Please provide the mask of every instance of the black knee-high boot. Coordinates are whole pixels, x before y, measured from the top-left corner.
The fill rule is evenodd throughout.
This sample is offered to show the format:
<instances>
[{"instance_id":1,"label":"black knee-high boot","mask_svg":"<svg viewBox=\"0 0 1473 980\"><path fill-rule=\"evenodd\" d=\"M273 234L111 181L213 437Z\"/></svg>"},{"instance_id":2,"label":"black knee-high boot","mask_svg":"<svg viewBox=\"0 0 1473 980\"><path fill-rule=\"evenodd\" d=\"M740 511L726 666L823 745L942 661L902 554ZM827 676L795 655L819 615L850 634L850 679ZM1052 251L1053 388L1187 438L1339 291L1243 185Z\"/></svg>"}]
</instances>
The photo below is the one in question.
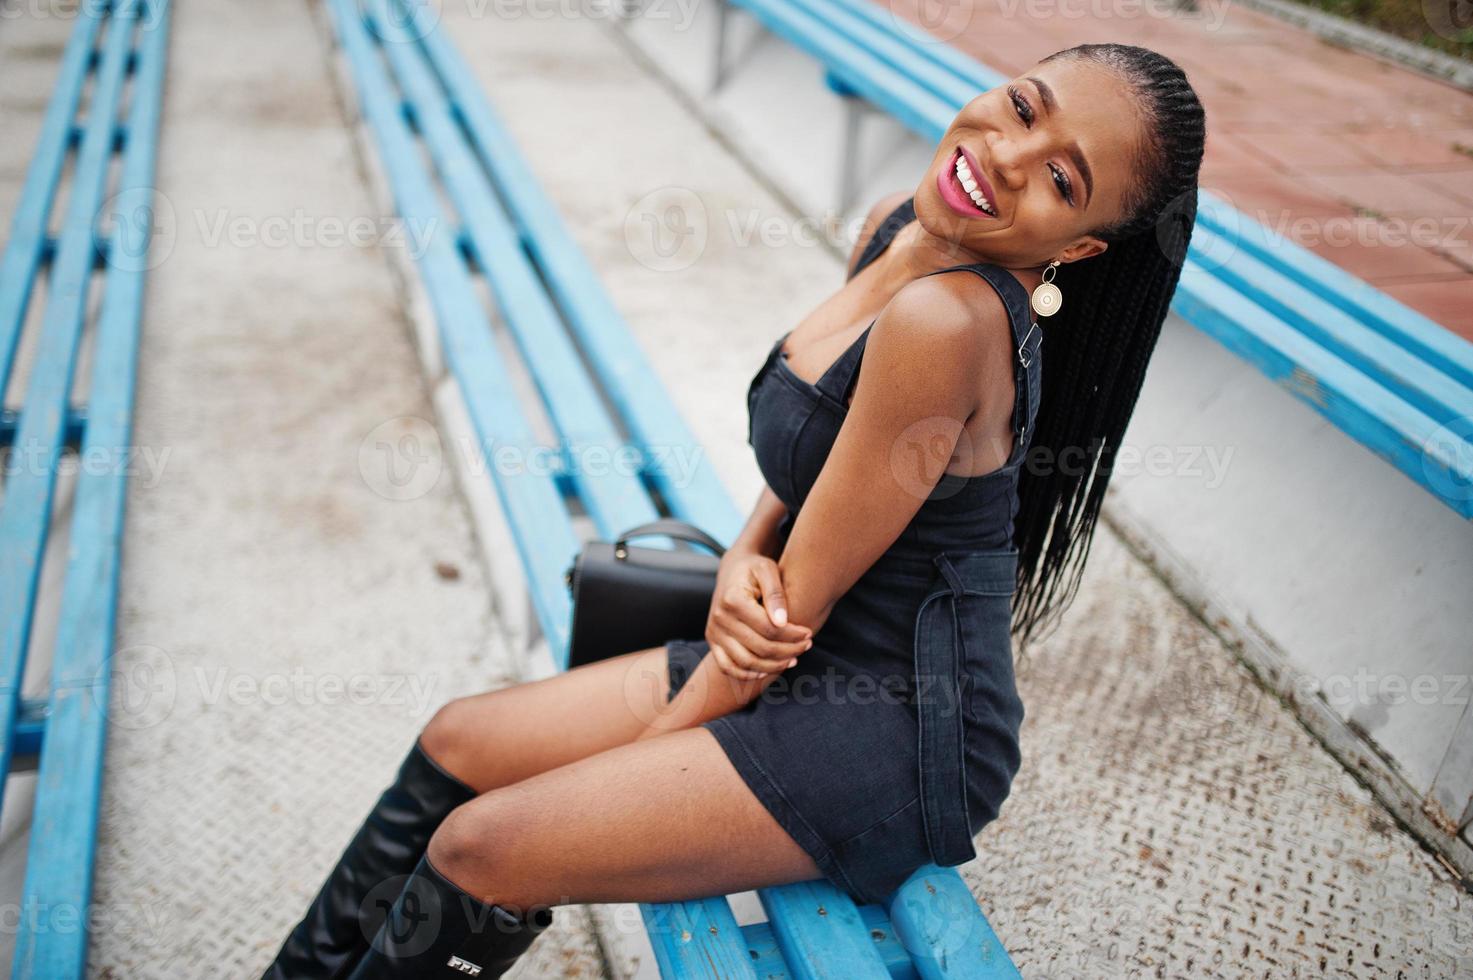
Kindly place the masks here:
<instances>
[{"instance_id":1,"label":"black knee-high boot","mask_svg":"<svg viewBox=\"0 0 1473 980\"><path fill-rule=\"evenodd\" d=\"M425 855L393 905L379 932L347 980L447 980L470 977L486 980L503 976L553 920L551 908L540 908L522 915L497 905L484 904L444 877Z\"/></svg>"},{"instance_id":2,"label":"black knee-high boot","mask_svg":"<svg viewBox=\"0 0 1473 980\"><path fill-rule=\"evenodd\" d=\"M441 769L416 742L401 766L394 783L386 789L343 854L301 922L293 929L262 980L327 980L345 975L356 963L379 928L405 877L414 871L436 829L452 810L476 796L473 790ZM376 889L385 894L371 896Z\"/></svg>"}]
</instances>

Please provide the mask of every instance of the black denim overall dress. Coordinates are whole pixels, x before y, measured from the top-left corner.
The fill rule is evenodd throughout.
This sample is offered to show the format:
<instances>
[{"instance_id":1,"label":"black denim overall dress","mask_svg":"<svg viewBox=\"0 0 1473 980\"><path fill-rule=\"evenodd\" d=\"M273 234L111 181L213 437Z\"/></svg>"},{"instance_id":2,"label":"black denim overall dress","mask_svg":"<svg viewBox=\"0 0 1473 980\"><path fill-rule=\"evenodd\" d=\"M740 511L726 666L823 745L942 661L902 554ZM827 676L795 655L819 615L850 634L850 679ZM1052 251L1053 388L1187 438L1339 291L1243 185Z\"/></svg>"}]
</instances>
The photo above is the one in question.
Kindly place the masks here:
<instances>
[{"instance_id":1,"label":"black denim overall dress","mask_svg":"<svg viewBox=\"0 0 1473 980\"><path fill-rule=\"evenodd\" d=\"M1017 557L1012 541L1018 477L1039 400L1041 330L1031 322L1027 293L1011 274L995 265L956 266L984 278L999 293L1009 313L1015 344L1014 450L1002 468L976 478L944 475L901 536L837 603L806 654L746 708L706 723L750 788L830 880L861 904L880 902L925 864L956 865L975 857L973 837L998 814L1021 760L1018 735L1025 712L1014 682L1010 621ZM788 509L778 529L785 541L840 430L869 332L867 328L814 385L789 370L780 337L749 387L749 439L767 483ZM672 640L666 645L672 693L710 648L704 640ZM881 224L854 273L872 261L915 214L908 200Z\"/></svg>"}]
</instances>

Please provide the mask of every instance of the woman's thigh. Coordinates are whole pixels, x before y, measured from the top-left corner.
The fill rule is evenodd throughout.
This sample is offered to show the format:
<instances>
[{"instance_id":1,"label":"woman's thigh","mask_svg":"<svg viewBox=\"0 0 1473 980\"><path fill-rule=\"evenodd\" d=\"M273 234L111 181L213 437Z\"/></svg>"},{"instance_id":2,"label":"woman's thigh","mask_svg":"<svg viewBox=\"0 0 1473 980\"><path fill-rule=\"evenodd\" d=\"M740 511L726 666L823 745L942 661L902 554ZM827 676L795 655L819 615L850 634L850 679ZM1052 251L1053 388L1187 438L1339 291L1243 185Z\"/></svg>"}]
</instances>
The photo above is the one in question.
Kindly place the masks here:
<instances>
[{"instance_id":1,"label":"woman's thigh","mask_svg":"<svg viewBox=\"0 0 1473 980\"><path fill-rule=\"evenodd\" d=\"M753 794L708 729L694 728L616 747L481 796L453 812L430 842L429 859L452 881L480 899L520 910L535 905L625 901L664 902L723 894L821 877L818 867Z\"/></svg>"},{"instance_id":2,"label":"woman's thigh","mask_svg":"<svg viewBox=\"0 0 1473 980\"><path fill-rule=\"evenodd\" d=\"M442 767L480 793L511 784L630 741L640 734L663 706L668 693L666 650L661 647L638 651L570 670L554 677L460 698L446 704L427 725L420 742L424 751Z\"/></svg>"}]
</instances>

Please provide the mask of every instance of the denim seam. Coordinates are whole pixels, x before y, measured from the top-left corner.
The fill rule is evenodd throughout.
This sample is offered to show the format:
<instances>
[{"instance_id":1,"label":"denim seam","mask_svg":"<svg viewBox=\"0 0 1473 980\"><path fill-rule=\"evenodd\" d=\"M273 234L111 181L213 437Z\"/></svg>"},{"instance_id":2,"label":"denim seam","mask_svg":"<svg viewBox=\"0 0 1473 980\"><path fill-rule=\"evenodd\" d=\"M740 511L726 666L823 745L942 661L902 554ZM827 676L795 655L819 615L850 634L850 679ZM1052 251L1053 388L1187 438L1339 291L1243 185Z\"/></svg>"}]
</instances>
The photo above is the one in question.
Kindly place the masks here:
<instances>
[{"instance_id":1,"label":"denim seam","mask_svg":"<svg viewBox=\"0 0 1473 980\"><path fill-rule=\"evenodd\" d=\"M918 804L920 797L919 793L890 813L857 832L846 837L835 845L835 848L842 848L877 829L908 809Z\"/></svg>"}]
</instances>

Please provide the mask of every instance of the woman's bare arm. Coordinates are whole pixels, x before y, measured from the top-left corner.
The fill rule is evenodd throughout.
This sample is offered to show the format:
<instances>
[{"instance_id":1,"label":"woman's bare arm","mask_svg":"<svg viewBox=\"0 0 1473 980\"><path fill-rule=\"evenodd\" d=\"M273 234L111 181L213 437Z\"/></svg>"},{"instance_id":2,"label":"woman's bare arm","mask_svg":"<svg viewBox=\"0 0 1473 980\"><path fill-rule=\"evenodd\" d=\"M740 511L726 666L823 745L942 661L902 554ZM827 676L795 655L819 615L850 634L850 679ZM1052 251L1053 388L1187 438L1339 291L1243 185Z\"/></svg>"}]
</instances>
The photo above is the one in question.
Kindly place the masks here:
<instances>
[{"instance_id":1,"label":"woman's bare arm","mask_svg":"<svg viewBox=\"0 0 1473 980\"><path fill-rule=\"evenodd\" d=\"M777 531L778 525L786 514L786 507L766 483L751 514L739 535L729 548L729 552L748 551L774 559L779 558L782 548L782 542Z\"/></svg>"},{"instance_id":2,"label":"woman's bare arm","mask_svg":"<svg viewBox=\"0 0 1473 980\"><path fill-rule=\"evenodd\" d=\"M972 290L966 303L955 285L936 277L920 279L904 288L877 319L869 337L854 400L831 451L799 514L779 562L791 620L819 631L838 600L898 537L945 472L976 401L978 370L994 373L985 359L1006 356L1012 349L995 335L1009 331L1006 310L984 284L992 302L978 301L983 294ZM749 680L727 676L706 656L677 695L641 738L692 726L733 711L759 696L780 674Z\"/></svg>"}]
</instances>

